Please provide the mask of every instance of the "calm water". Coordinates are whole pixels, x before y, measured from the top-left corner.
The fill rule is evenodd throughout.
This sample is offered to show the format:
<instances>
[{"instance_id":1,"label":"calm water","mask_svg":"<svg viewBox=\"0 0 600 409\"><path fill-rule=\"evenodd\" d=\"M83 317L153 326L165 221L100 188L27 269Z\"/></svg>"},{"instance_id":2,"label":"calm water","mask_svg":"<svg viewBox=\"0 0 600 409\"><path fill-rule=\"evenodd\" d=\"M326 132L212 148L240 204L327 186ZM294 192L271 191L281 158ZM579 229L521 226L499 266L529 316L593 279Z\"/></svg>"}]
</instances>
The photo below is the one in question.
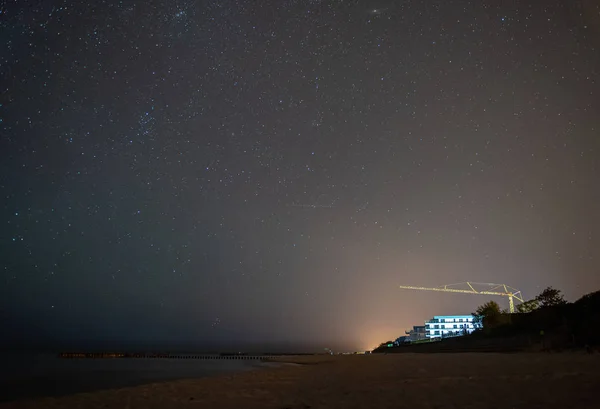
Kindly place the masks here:
<instances>
[{"instance_id":1,"label":"calm water","mask_svg":"<svg viewBox=\"0 0 600 409\"><path fill-rule=\"evenodd\" d=\"M138 385L161 381L191 378L199 378L219 374L257 369L266 366L257 361L223 360L128 359L60 359L54 354L11 354L1 353L0 358L0 401L9 401L23 398L66 395L76 393Z\"/></svg>"}]
</instances>

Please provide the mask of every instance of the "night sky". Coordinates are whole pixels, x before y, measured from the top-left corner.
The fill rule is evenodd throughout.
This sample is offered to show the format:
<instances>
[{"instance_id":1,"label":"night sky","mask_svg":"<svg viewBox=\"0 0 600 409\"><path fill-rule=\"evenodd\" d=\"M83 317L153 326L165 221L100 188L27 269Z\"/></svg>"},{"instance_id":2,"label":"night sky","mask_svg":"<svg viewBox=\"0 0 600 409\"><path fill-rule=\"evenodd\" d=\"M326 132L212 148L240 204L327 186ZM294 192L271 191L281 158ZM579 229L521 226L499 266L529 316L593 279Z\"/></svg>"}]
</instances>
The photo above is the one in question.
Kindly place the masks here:
<instances>
[{"instance_id":1,"label":"night sky","mask_svg":"<svg viewBox=\"0 0 600 409\"><path fill-rule=\"evenodd\" d=\"M20 1L7 0L0 10L0 341L160 345L283 345L366 349L402 334L435 314L470 313L488 297L403 291L397 285L435 286L464 281L507 283L532 298L547 286L559 287L570 301L599 288L600 204L600 6L598 1L360 1L322 0Z\"/></svg>"}]
</instances>

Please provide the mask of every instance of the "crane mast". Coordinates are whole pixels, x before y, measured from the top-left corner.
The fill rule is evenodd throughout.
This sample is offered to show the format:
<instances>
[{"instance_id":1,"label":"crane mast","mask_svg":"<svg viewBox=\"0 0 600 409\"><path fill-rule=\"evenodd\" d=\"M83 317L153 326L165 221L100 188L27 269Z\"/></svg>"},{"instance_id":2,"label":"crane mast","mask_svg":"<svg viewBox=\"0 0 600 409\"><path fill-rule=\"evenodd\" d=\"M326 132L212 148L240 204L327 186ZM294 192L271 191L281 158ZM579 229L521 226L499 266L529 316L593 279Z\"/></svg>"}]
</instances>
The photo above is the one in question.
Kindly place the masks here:
<instances>
[{"instance_id":1,"label":"crane mast","mask_svg":"<svg viewBox=\"0 0 600 409\"><path fill-rule=\"evenodd\" d=\"M462 283L452 284L437 287L399 286L399 288L404 289L442 292L459 293L483 295L502 296L508 298L510 313L515 313L515 308L514 301L515 299L521 302L524 302L521 291L504 284L466 282Z\"/></svg>"}]
</instances>

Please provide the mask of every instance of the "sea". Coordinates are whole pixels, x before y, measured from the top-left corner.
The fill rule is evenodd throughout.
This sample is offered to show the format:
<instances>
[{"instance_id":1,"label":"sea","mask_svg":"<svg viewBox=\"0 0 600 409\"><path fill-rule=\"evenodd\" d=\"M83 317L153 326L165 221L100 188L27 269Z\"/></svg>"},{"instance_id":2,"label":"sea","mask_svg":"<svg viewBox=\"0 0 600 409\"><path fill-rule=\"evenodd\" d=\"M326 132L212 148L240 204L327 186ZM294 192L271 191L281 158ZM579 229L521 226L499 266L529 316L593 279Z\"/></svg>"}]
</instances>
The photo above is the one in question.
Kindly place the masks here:
<instances>
[{"instance_id":1,"label":"sea","mask_svg":"<svg viewBox=\"0 0 600 409\"><path fill-rule=\"evenodd\" d=\"M180 379L192 379L229 373L256 370L274 365L256 360L200 359L129 358L97 359L84 358L76 359L59 358L58 354L42 353L9 353L1 352L0 357L0 402L6 402L29 398L64 396L77 393L119 388Z\"/></svg>"}]
</instances>

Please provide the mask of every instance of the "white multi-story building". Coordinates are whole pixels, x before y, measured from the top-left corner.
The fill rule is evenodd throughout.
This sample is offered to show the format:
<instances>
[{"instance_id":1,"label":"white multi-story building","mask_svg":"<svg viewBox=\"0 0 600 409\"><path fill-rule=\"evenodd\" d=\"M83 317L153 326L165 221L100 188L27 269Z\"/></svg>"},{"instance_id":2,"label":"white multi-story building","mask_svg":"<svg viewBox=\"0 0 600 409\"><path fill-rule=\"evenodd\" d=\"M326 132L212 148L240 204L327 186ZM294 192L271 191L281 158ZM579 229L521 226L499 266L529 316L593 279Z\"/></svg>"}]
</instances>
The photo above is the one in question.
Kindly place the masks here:
<instances>
[{"instance_id":1,"label":"white multi-story building","mask_svg":"<svg viewBox=\"0 0 600 409\"><path fill-rule=\"evenodd\" d=\"M425 322L426 338L438 338L465 335L472 332L477 328L473 321L473 315L452 315L450 316L435 316L430 320Z\"/></svg>"}]
</instances>

